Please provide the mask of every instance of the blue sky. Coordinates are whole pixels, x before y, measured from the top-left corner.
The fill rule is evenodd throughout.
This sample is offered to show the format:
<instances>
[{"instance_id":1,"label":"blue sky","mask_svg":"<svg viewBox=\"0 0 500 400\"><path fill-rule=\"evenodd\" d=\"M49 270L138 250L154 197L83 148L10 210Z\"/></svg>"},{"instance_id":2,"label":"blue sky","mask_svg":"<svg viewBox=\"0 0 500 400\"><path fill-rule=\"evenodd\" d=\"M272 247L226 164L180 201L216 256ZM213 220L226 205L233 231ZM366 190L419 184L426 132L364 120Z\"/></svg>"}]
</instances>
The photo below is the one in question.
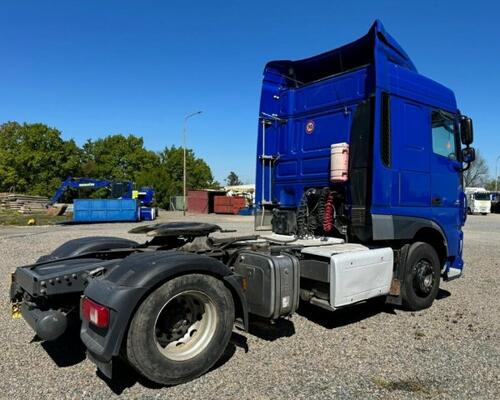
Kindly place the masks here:
<instances>
[{"instance_id":1,"label":"blue sky","mask_svg":"<svg viewBox=\"0 0 500 400\"><path fill-rule=\"evenodd\" d=\"M381 19L387 29L407 51L420 72L454 90L461 110L474 119L475 143L487 160L493 175L495 158L500 154L500 50L499 3L475 1L355 1L183 1L37 1L4 1L0 10L0 48L3 54L0 66L0 121L42 122L60 129L65 138L73 138L81 145L89 138L97 138L114 133L131 133L143 136L147 147L156 151L173 144L180 145L183 116L193 111L203 110L203 114L192 119L189 128L188 145L211 166L216 178L221 181L234 169L245 182L253 182L254 175L257 117L262 73L265 62L274 59L298 59L331 49L364 35L376 17Z\"/></svg>"}]
</instances>

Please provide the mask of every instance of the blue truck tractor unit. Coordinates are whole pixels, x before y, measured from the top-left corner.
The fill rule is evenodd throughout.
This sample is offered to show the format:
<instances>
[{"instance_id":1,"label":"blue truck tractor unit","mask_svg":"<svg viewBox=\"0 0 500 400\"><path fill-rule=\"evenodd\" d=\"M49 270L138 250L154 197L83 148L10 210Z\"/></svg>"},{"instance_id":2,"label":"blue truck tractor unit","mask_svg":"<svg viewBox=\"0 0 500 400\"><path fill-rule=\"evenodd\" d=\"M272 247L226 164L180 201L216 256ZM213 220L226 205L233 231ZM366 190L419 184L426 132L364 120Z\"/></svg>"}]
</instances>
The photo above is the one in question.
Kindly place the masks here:
<instances>
[{"instance_id":1,"label":"blue truck tractor unit","mask_svg":"<svg viewBox=\"0 0 500 400\"><path fill-rule=\"evenodd\" d=\"M146 234L150 239L142 243L115 237L89 237L68 241L50 254L41 256L35 264L18 267L12 275L11 293L12 316L24 318L42 340L55 340L64 333L70 322L81 323L80 337L87 349L87 355L106 376L113 377L113 365L121 358L149 380L166 385L180 384L204 374L217 362L227 345L234 327L247 331L250 317L272 321L293 315L302 300L329 312L377 297L411 311L429 308L436 297L441 280L453 280L462 274L463 225L468 214L461 175L474 159L472 120L459 112L453 91L420 74L406 53L377 20L365 36L340 48L300 61L272 61L265 66L259 115L256 176L258 212L255 219L257 232L251 235L213 235L222 229L217 225L194 222L174 222L135 227L130 233Z\"/></svg>"}]
</instances>

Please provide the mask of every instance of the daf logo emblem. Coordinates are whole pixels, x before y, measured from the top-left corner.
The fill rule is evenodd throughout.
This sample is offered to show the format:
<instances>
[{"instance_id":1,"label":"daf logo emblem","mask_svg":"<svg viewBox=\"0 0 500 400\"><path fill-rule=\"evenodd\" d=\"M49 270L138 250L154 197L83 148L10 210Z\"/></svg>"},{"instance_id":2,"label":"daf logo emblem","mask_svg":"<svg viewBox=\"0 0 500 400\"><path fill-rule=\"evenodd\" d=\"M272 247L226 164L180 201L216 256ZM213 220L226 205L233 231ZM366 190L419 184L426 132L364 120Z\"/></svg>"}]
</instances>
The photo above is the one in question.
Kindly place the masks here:
<instances>
[{"instance_id":1,"label":"daf logo emblem","mask_svg":"<svg viewBox=\"0 0 500 400\"><path fill-rule=\"evenodd\" d=\"M311 120L307 122L306 125L305 129L307 134L312 134L315 128L315 122Z\"/></svg>"}]
</instances>

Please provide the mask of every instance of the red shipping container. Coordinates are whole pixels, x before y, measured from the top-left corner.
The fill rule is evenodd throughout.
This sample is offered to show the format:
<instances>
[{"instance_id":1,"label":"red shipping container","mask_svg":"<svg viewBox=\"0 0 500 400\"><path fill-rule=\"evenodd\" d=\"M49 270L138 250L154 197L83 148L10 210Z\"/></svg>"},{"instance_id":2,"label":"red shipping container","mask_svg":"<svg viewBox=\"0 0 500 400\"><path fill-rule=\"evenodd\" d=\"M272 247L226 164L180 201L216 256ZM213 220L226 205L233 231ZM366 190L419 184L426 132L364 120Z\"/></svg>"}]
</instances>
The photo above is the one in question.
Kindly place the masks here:
<instances>
[{"instance_id":1,"label":"red shipping container","mask_svg":"<svg viewBox=\"0 0 500 400\"><path fill-rule=\"evenodd\" d=\"M207 191L188 191L187 208L188 212L195 213L207 214L209 211L209 195Z\"/></svg>"},{"instance_id":2,"label":"red shipping container","mask_svg":"<svg viewBox=\"0 0 500 400\"><path fill-rule=\"evenodd\" d=\"M192 190L188 192L187 207L187 211L191 213L205 214L214 212L214 199L225 193L224 191L210 190Z\"/></svg>"},{"instance_id":3,"label":"red shipping container","mask_svg":"<svg viewBox=\"0 0 500 400\"><path fill-rule=\"evenodd\" d=\"M244 208L246 205L246 199L243 197L231 197L232 200L231 201L233 209L233 214L238 214L241 208Z\"/></svg>"},{"instance_id":4,"label":"red shipping container","mask_svg":"<svg viewBox=\"0 0 500 400\"><path fill-rule=\"evenodd\" d=\"M215 206L231 206L232 204L231 200L232 198L233 197L223 196L215 196L214 202L215 200Z\"/></svg>"},{"instance_id":5,"label":"red shipping container","mask_svg":"<svg viewBox=\"0 0 500 400\"><path fill-rule=\"evenodd\" d=\"M236 196L232 197L224 196L215 196L214 201L214 207L215 213L224 214L235 214L235 215L239 213L240 209L246 206L246 201L244 197Z\"/></svg>"}]
</instances>

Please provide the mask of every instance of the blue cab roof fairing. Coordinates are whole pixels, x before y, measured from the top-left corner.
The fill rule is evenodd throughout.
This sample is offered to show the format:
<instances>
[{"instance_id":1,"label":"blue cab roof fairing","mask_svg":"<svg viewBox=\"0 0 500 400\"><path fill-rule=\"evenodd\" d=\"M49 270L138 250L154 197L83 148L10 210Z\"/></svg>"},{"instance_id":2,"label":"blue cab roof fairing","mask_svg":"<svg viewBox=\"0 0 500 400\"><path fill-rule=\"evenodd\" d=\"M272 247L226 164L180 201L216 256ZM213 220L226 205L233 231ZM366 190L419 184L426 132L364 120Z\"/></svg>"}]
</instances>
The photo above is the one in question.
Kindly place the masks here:
<instances>
[{"instance_id":1,"label":"blue cab roof fairing","mask_svg":"<svg viewBox=\"0 0 500 400\"><path fill-rule=\"evenodd\" d=\"M413 63L407 54L392 36L387 33L380 21L376 20L366 35L351 43L313 57L295 61L286 60L272 61L266 64L265 73L277 72L287 80L287 86L298 87L334 75L358 68L370 64L379 64L387 61L416 73L417 71Z\"/></svg>"}]
</instances>

